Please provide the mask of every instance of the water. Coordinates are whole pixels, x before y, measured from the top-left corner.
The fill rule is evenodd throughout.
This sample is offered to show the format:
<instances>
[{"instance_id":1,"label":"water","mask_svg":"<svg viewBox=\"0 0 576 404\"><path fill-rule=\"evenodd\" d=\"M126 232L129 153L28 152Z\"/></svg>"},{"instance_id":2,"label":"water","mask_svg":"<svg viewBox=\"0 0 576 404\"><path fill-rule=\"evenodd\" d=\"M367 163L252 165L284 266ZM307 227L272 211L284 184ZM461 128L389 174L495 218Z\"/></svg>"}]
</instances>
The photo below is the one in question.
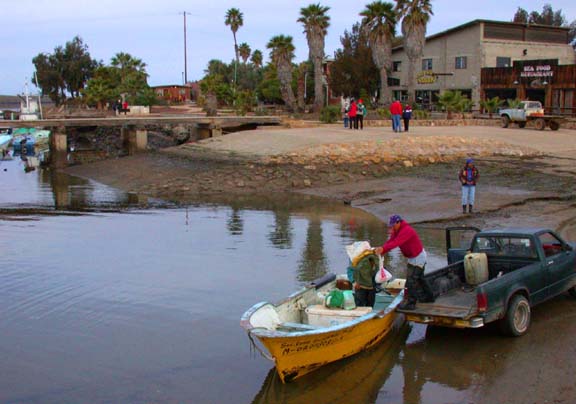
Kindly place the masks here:
<instances>
[{"instance_id":1,"label":"water","mask_svg":"<svg viewBox=\"0 0 576 404\"><path fill-rule=\"evenodd\" d=\"M267 359L251 354L248 338L238 324L242 312L261 300L276 301L328 271L344 272L347 262L344 246L356 240L371 240L374 245L383 242L384 228L374 217L342 205L305 197L286 197L261 200L246 197L181 207L128 194L85 180L41 170L25 174L18 161L0 163L0 382L0 402L13 403L129 403L171 402L186 403L360 402L459 402L474 393L479 385L489 382L489 371L499 363L488 359L510 349L510 343L489 332L448 331L438 336L422 326L401 324L388 340L375 349L328 366L289 385L281 385ZM431 257L430 267L439 267L443 261L443 235L439 230L419 229ZM387 265L394 271L403 267L402 258L395 254ZM477 355L468 347L474 346L481 352Z\"/></svg>"}]
</instances>

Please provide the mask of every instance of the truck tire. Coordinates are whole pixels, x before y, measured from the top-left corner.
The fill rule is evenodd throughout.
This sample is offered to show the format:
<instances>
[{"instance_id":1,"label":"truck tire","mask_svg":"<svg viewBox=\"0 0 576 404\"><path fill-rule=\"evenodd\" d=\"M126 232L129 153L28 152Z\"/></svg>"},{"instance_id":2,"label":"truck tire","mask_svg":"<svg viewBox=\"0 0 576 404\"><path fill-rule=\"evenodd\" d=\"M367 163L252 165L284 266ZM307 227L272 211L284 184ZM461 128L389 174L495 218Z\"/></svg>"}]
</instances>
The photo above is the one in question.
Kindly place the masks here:
<instances>
[{"instance_id":1,"label":"truck tire","mask_svg":"<svg viewBox=\"0 0 576 404\"><path fill-rule=\"evenodd\" d=\"M549 121L548 125L552 131L556 131L560 128L560 124L556 121L553 120Z\"/></svg>"},{"instance_id":2,"label":"truck tire","mask_svg":"<svg viewBox=\"0 0 576 404\"><path fill-rule=\"evenodd\" d=\"M504 128L508 128L510 123L510 119L507 115L503 115L502 117L501 115L501 127Z\"/></svg>"},{"instance_id":3,"label":"truck tire","mask_svg":"<svg viewBox=\"0 0 576 404\"><path fill-rule=\"evenodd\" d=\"M539 118L535 120L535 129L540 130L544 130L546 126L546 122L543 118Z\"/></svg>"},{"instance_id":4,"label":"truck tire","mask_svg":"<svg viewBox=\"0 0 576 404\"><path fill-rule=\"evenodd\" d=\"M509 336L516 337L524 335L527 332L530 325L531 315L530 305L528 301L524 296L517 294L512 297L508 305L505 317L500 322L500 328L504 335Z\"/></svg>"},{"instance_id":5,"label":"truck tire","mask_svg":"<svg viewBox=\"0 0 576 404\"><path fill-rule=\"evenodd\" d=\"M571 297L576 298L576 286L573 287L568 290L568 294L569 293Z\"/></svg>"},{"instance_id":6,"label":"truck tire","mask_svg":"<svg viewBox=\"0 0 576 404\"><path fill-rule=\"evenodd\" d=\"M525 128L526 126L526 122L518 122L518 127L521 128Z\"/></svg>"}]
</instances>

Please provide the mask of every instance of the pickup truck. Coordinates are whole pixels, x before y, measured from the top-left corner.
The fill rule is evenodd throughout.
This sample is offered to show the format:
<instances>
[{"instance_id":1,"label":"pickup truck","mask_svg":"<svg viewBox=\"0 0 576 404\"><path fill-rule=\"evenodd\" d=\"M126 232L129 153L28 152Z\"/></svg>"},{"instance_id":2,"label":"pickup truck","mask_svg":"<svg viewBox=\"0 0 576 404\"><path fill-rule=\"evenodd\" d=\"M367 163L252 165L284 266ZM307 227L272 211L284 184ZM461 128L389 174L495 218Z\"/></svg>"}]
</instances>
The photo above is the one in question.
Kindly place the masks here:
<instances>
[{"instance_id":1,"label":"pickup truck","mask_svg":"<svg viewBox=\"0 0 576 404\"><path fill-rule=\"evenodd\" d=\"M528 331L531 318L531 307L566 292L576 298L576 244L567 242L551 230L546 229L514 228L485 231L470 227L454 227L446 229L446 240L448 256L448 266L424 275L424 280L431 286L436 298L432 303L417 303L414 310L396 310L405 314L407 320L415 322L441 326L461 328L478 328L492 322L499 322L500 329L507 336L521 336ZM464 261L468 253L486 253L488 271L485 279L480 281L467 279ZM454 235L462 235L467 232L474 235L470 245L460 245L461 248L452 248L451 241Z\"/></svg>"},{"instance_id":2,"label":"pickup truck","mask_svg":"<svg viewBox=\"0 0 576 404\"><path fill-rule=\"evenodd\" d=\"M522 101L518 108L501 109L499 112L501 119L501 126L504 128L508 128L512 122L516 123L520 128L524 128L529 121L533 121L534 125L537 130L544 130L548 126L551 130L555 131L560 128L560 122L564 119L561 116L545 115L542 105L539 101Z\"/></svg>"}]
</instances>

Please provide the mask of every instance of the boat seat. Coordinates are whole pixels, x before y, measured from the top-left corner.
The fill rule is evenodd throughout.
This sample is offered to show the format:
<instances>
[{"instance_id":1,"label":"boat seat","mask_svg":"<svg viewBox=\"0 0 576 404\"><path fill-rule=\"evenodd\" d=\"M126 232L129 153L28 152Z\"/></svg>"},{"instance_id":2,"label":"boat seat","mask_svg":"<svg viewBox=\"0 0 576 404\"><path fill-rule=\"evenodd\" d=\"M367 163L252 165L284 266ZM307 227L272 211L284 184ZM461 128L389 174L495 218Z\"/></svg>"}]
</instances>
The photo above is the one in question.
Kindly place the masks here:
<instances>
[{"instance_id":1,"label":"boat seat","mask_svg":"<svg viewBox=\"0 0 576 404\"><path fill-rule=\"evenodd\" d=\"M320 327L308 324L299 323L291 322L284 322L277 325L276 330L279 331L307 331L319 329Z\"/></svg>"}]
</instances>

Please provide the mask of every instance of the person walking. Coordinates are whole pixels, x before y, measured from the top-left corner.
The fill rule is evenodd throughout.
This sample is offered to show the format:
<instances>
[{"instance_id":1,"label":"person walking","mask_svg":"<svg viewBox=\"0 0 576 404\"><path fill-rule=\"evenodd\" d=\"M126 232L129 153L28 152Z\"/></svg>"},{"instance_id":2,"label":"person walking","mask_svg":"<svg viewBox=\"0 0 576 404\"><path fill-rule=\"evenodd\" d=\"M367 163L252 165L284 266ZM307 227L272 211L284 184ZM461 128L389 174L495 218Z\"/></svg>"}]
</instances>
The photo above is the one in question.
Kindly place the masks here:
<instances>
[{"instance_id":1,"label":"person walking","mask_svg":"<svg viewBox=\"0 0 576 404\"><path fill-rule=\"evenodd\" d=\"M473 159L468 158L464 167L460 170L459 175L459 179L462 186L462 210L465 215L467 206L468 206L468 212L473 214L473 207L475 200L475 190L478 178L479 178L479 173L477 169L474 165Z\"/></svg>"},{"instance_id":2,"label":"person walking","mask_svg":"<svg viewBox=\"0 0 576 404\"><path fill-rule=\"evenodd\" d=\"M393 100L395 101L390 105L390 114L391 112L393 130L396 132L401 132L400 119L400 118L402 114L402 107L401 103L397 100Z\"/></svg>"},{"instance_id":3,"label":"person walking","mask_svg":"<svg viewBox=\"0 0 576 404\"><path fill-rule=\"evenodd\" d=\"M357 126L358 124L360 130L363 130L363 122L364 118L367 114L367 110L365 104L364 104L362 99L359 99L357 106L358 110L357 115Z\"/></svg>"},{"instance_id":4,"label":"person walking","mask_svg":"<svg viewBox=\"0 0 576 404\"><path fill-rule=\"evenodd\" d=\"M392 230L389 239L380 247L375 248L374 253L381 255L387 253L398 246L402 253L407 259L407 272L405 296L403 301L398 307L401 309L410 310L414 309L417 301L426 302L434 302L434 293L431 287L423 277L427 259L427 254L417 233L401 216L394 214L389 219L389 226Z\"/></svg>"},{"instance_id":5,"label":"person walking","mask_svg":"<svg viewBox=\"0 0 576 404\"><path fill-rule=\"evenodd\" d=\"M404 110L402 114L402 116L404 123L404 131L407 132L408 132L409 128L409 123L412 116L412 109L410 105L408 103L404 108Z\"/></svg>"},{"instance_id":6,"label":"person walking","mask_svg":"<svg viewBox=\"0 0 576 404\"><path fill-rule=\"evenodd\" d=\"M350 103L349 114L348 112L349 118L349 129L353 129L352 128L356 129L358 128L357 123L357 105L354 99L352 98Z\"/></svg>"}]
</instances>

